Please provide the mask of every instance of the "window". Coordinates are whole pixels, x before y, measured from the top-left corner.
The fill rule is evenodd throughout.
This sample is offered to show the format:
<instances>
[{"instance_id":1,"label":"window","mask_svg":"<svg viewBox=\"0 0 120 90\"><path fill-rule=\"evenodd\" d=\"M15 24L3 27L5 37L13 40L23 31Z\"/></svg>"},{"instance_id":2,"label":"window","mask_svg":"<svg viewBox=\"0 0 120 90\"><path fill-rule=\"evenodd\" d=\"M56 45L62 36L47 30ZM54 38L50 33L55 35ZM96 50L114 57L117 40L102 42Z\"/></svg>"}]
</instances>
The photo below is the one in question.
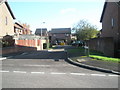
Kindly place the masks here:
<instances>
[{"instance_id":1,"label":"window","mask_svg":"<svg viewBox=\"0 0 120 90\"><path fill-rule=\"evenodd\" d=\"M9 18L5 17L5 22L6 26L8 23L8 19Z\"/></svg>"},{"instance_id":2,"label":"window","mask_svg":"<svg viewBox=\"0 0 120 90\"><path fill-rule=\"evenodd\" d=\"M112 29L114 26L114 19L112 17L111 21Z\"/></svg>"}]
</instances>

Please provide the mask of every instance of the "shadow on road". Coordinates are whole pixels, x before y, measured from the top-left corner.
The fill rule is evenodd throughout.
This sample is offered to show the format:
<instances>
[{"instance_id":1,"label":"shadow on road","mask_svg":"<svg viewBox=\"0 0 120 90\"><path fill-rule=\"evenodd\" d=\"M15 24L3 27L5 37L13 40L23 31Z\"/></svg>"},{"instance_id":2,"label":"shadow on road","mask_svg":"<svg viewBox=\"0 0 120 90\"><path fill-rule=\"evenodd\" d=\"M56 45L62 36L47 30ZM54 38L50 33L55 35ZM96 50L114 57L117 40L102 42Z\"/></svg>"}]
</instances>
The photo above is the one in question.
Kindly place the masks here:
<instances>
[{"instance_id":1,"label":"shadow on road","mask_svg":"<svg viewBox=\"0 0 120 90\"><path fill-rule=\"evenodd\" d=\"M33 51L31 52L26 52L18 54L14 54L8 55L6 56L10 59L55 59L53 60L58 61L60 59L66 59L67 57L66 52L62 51Z\"/></svg>"},{"instance_id":2,"label":"shadow on road","mask_svg":"<svg viewBox=\"0 0 120 90\"><path fill-rule=\"evenodd\" d=\"M26 52L28 51L24 52L14 53L6 55L3 55L3 57L7 57L9 59L54 59L55 61L59 61L59 59L63 59L66 60L67 58L67 52L63 50L71 49L72 48L76 48L69 45L70 46L65 45L67 46L54 46L56 47L52 50L54 51L45 50L39 51L32 51Z\"/></svg>"}]
</instances>

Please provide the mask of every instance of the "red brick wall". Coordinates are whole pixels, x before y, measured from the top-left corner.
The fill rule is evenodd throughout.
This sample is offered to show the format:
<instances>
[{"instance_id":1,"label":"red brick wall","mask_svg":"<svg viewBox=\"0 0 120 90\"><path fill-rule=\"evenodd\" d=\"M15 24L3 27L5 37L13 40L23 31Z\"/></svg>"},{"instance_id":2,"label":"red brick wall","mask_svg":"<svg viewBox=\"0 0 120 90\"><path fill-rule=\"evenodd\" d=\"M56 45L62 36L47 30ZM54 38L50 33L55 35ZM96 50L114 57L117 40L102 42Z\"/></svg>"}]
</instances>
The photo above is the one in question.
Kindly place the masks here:
<instances>
[{"instance_id":1,"label":"red brick wall","mask_svg":"<svg viewBox=\"0 0 120 90\"><path fill-rule=\"evenodd\" d=\"M12 47L2 48L2 52L0 52L1 55L6 54L15 53L20 52L33 51L37 51L37 48L36 47L32 47L20 46L14 46L16 47Z\"/></svg>"},{"instance_id":2,"label":"red brick wall","mask_svg":"<svg viewBox=\"0 0 120 90\"><path fill-rule=\"evenodd\" d=\"M113 41L114 43L113 38L105 37L107 38L98 38L92 39L88 41L86 41L88 46L89 46L90 49L102 52L103 53L105 54L103 55L110 56L114 57L114 45Z\"/></svg>"},{"instance_id":3,"label":"red brick wall","mask_svg":"<svg viewBox=\"0 0 120 90\"><path fill-rule=\"evenodd\" d=\"M16 39L17 43L16 45L25 46L32 47L36 47L36 45L37 41L36 43L35 40L17 40ZM38 43L41 43L40 42L40 40L38 40ZM40 45L40 44L39 44L39 45Z\"/></svg>"}]
</instances>

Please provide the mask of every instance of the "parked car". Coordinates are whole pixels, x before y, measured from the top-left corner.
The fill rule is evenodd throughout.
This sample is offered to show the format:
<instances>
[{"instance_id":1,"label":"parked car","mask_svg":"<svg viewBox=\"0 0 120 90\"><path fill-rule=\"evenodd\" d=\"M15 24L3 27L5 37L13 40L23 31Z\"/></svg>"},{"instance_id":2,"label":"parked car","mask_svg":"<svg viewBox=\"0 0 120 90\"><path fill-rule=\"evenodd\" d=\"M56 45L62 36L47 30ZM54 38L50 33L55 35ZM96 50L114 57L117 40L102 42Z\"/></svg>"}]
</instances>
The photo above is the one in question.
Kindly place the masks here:
<instances>
[{"instance_id":1,"label":"parked car","mask_svg":"<svg viewBox=\"0 0 120 90\"><path fill-rule=\"evenodd\" d=\"M65 45L65 42L64 41L60 41L59 40L58 45Z\"/></svg>"},{"instance_id":2,"label":"parked car","mask_svg":"<svg viewBox=\"0 0 120 90\"><path fill-rule=\"evenodd\" d=\"M74 41L72 44L72 46L84 46L84 42L80 41Z\"/></svg>"},{"instance_id":3,"label":"parked car","mask_svg":"<svg viewBox=\"0 0 120 90\"><path fill-rule=\"evenodd\" d=\"M54 45L58 45L57 41L55 41L51 44Z\"/></svg>"}]
</instances>

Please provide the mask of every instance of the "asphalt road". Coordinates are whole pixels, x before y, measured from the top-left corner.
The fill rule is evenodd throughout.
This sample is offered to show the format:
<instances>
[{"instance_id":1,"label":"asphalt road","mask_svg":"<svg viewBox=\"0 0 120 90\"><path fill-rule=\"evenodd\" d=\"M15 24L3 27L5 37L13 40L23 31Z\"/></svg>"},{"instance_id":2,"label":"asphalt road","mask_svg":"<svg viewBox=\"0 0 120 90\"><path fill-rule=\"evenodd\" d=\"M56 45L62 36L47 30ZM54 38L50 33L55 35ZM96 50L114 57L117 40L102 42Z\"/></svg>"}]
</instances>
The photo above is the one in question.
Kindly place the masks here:
<instances>
[{"instance_id":1,"label":"asphalt road","mask_svg":"<svg viewBox=\"0 0 120 90\"><path fill-rule=\"evenodd\" d=\"M0 71L2 74L2 88L118 88L118 76L113 74L105 73L97 71L94 71L78 67L70 64L65 61L66 56L65 52L61 51L54 52L50 51L51 52L44 51L42 51L37 52L29 52L23 53L20 55L18 55L2 61L2 70ZM57 61L58 60L60 61Z\"/></svg>"}]
</instances>

